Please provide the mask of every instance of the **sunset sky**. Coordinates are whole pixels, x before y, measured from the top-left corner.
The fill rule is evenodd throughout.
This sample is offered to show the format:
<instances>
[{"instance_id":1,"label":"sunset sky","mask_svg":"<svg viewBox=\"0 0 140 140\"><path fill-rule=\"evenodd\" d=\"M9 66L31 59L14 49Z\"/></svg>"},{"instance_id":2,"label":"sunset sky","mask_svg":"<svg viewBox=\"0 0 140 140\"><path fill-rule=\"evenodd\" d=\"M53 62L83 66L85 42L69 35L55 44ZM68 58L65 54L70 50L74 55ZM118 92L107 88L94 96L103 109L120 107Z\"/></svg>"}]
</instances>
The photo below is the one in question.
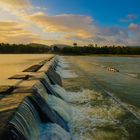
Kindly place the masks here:
<instances>
[{"instance_id":1,"label":"sunset sky","mask_svg":"<svg viewBox=\"0 0 140 140\"><path fill-rule=\"evenodd\" d=\"M140 45L140 0L0 0L0 42L9 43L37 43L50 44L71 44L76 41L79 45L83 45L91 43L97 43L101 45Z\"/></svg>"}]
</instances>

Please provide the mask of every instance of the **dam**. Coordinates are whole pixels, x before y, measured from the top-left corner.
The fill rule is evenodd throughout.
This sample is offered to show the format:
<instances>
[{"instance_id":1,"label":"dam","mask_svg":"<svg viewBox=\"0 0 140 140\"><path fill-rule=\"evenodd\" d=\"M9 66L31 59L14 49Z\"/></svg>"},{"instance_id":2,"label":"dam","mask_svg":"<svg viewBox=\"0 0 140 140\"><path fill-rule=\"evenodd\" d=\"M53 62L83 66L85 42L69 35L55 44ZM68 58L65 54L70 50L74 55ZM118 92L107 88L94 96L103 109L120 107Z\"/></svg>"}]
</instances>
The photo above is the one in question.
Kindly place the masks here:
<instances>
[{"instance_id":1,"label":"dam","mask_svg":"<svg viewBox=\"0 0 140 140\"><path fill-rule=\"evenodd\" d=\"M139 138L140 123L139 118L138 107L134 108L130 107L118 97L115 95L113 90L107 89L105 84L101 81L105 79L97 79L97 76L100 77L99 72L104 70L107 77L110 73L115 78L121 75L121 73L112 73L105 69L98 66L95 66L91 69L90 63L84 63L85 58L77 58L52 55L23 69L21 73L9 76L8 80L14 80L14 84L6 86L2 85L0 88L0 140L71 140L102 140L106 139L113 140L138 140ZM94 75L93 71L94 71L98 75ZM133 78L137 81L140 79ZM92 70L92 73L89 72Z\"/></svg>"}]
</instances>

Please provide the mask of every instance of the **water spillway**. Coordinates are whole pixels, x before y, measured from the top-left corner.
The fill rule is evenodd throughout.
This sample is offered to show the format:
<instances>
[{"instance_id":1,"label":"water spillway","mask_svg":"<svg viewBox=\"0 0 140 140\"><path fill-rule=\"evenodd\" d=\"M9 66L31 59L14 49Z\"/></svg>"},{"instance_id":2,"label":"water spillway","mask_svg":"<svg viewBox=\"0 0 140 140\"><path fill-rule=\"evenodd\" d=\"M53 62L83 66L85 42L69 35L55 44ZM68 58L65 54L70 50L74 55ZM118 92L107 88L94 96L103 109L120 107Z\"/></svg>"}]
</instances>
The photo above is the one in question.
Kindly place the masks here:
<instances>
[{"instance_id":1,"label":"water spillway","mask_svg":"<svg viewBox=\"0 0 140 140\"><path fill-rule=\"evenodd\" d=\"M51 105L50 105L48 100L50 99L50 95L47 92L47 91L43 85L39 82L35 85L34 90L34 94L33 99L36 103L41 111L44 112L44 116L46 116L46 119L47 117L50 121L60 125L62 127L68 131L69 131L69 127L68 129L67 122L62 118L63 117L59 115L61 114L59 114L54 110L52 110Z\"/></svg>"},{"instance_id":2,"label":"water spillway","mask_svg":"<svg viewBox=\"0 0 140 140\"><path fill-rule=\"evenodd\" d=\"M69 131L68 122L63 118L61 114L54 109L53 110L53 105L51 105L52 96L56 97L58 99L58 95L52 90L51 85L56 83L60 85L62 85L61 79L60 77L55 71L51 71L52 67L53 67L53 63L57 63L57 61L55 62L56 58L52 58L47 61L43 61L43 65L41 62L41 67L36 67L32 66L28 68L28 72L35 72L33 73L28 73L28 75L14 75L8 79L12 79L21 80L17 82L16 86L14 85L15 89L12 90L2 89L1 95L2 94L6 93L6 96L1 96L0 100L0 118L2 118L2 121L0 121L0 139L5 140L43 140L49 139L47 140L54 139L63 139L64 137L68 140L70 140L71 139ZM28 82L31 83L29 88L26 86ZM44 79L44 75L48 78ZM57 77L53 76L57 74Z\"/></svg>"},{"instance_id":3,"label":"water spillway","mask_svg":"<svg viewBox=\"0 0 140 140\"><path fill-rule=\"evenodd\" d=\"M29 72L25 72L9 77L13 80L15 79L18 81L13 90L9 91L2 89L1 95L3 94L6 96L0 96L0 119L1 117L0 126L0 139L15 140L94 140L92 139L99 140L107 139L112 140L134 140L138 140L139 136L139 121L135 118L134 114L127 110L121 105L121 101L118 102L113 94L114 93L106 94L108 90L104 91L102 86L98 86L102 83L96 79L92 80L92 75L88 69L89 64L78 61L78 64L75 58L73 63L65 61L68 57L55 56L54 58L50 59L50 61L42 61L44 65L36 71ZM99 89L87 87L89 84L96 85ZM86 67L86 72L79 68L81 67ZM113 73L106 71L107 72L116 75L120 73ZM76 70L74 65L78 65ZM80 86L80 89L76 88Z\"/></svg>"}]
</instances>

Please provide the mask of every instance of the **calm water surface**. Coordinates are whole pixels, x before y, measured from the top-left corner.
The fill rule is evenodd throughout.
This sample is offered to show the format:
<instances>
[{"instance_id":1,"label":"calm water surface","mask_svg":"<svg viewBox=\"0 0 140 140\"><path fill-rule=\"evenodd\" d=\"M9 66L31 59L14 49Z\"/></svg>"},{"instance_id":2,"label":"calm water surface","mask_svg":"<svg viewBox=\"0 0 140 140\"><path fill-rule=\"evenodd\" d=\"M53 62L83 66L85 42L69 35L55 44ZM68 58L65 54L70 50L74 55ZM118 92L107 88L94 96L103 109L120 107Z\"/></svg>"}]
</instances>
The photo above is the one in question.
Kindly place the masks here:
<instances>
[{"instance_id":1,"label":"calm water surface","mask_svg":"<svg viewBox=\"0 0 140 140\"><path fill-rule=\"evenodd\" d=\"M8 78L14 75L19 74L23 74L22 71L32 65L36 64L50 56L49 54L45 55L47 54L14 54L16 55L10 54L0 54L0 85L12 85L16 83L18 81L14 80L8 80Z\"/></svg>"}]
</instances>

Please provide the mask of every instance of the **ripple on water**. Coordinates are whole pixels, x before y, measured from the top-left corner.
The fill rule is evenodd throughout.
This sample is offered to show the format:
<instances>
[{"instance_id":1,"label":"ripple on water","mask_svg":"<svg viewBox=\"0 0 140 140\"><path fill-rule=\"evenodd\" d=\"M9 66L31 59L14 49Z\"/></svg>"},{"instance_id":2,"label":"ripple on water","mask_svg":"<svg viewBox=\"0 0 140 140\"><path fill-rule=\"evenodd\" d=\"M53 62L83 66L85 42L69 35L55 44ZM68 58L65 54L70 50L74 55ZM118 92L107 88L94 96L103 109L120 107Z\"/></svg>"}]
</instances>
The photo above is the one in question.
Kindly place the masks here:
<instances>
[{"instance_id":1,"label":"ripple on water","mask_svg":"<svg viewBox=\"0 0 140 140\"><path fill-rule=\"evenodd\" d=\"M116 104L114 102L112 99L105 97L100 93L93 90L85 89L79 92L67 92L63 89L57 85L55 85L54 88L55 90L59 91L59 95L66 101L69 102L69 107L68 105L67 110L69 110L71 116L69 122L69 127L70 125L72 135L74 140L82 140L80 139L87 140L92 140L93 138L96 140L96 139L101 140L108 137L109 138L113 140L118 139L117 135L119 135L120 140L124 140L128 138L128 133L121 123L119 119L120 118L124 115L125 115L125 111L122 109ZM97 137L97 136L101 130L100 137Z\"/></svg>"}]
</instances>

